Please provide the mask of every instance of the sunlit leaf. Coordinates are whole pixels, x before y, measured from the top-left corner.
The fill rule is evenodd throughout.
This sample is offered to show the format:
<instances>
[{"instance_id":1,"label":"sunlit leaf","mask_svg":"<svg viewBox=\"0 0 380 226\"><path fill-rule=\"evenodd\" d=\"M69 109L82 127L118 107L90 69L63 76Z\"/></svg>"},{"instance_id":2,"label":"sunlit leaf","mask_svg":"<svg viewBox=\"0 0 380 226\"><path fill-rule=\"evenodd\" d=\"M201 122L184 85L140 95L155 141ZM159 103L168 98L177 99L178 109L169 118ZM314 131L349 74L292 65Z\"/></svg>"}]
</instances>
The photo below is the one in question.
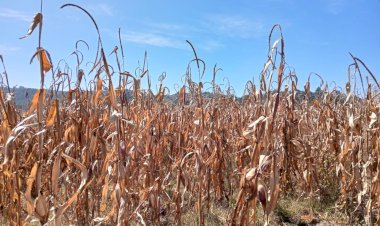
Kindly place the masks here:
<instances>
[{"instance_id":1,"label":"sunlit leaf","mask_svg":"<svg viewBox=\"0 0 380 226\"><path fill-rule=\"evenodd\" d=\"M44 89L40 89L38 90L37 90L32 99L31 104L28 111L28 115L30 115L33 111L37 109L39 98L40 95L42 95L44 99L45 95L45 91Z\"/></svg>"},{"instance_id":2,"label":"sunlit leaf","mask_svg":"<svg viewBox=\"0 0 380 226\"><path fill-rule=\"evenodd\" d=\"M22 37L19 38L22 39L27 37L32 34L34 30L37 26L38 24L42 23L42 21L43 15L40 13L36 13L32 21L32 23L31 23L26 35Z\"/></svg>"},{"instance_id":3,"label":"sunlit leaf","mask_svg":"<svg viewBox=\"0 0 380 226\"><path fill-rule=\"evenodd\" d=\"M46 119L46 125L47 127L51 127L54 123L56 119L57 111L58 101L56 98L53 103L50 107L48 115Z\"/></svg>"}]
</instances>

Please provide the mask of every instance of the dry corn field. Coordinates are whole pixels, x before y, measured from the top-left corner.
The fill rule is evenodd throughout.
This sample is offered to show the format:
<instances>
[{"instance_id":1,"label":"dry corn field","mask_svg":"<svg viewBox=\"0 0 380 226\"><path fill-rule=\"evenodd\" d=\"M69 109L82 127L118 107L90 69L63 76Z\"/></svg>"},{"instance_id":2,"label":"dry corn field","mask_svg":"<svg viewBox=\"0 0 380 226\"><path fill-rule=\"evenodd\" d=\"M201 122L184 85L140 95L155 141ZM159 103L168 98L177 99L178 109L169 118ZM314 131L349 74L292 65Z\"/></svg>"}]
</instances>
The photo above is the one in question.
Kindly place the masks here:
<instances>
[{"instance_id":1,"label":"dry corn field","mask_svg":"<svg viewBox=\"0 0 380 226\"><path fill-rule=\"evenodd\" d=\"M332 205L335 216L340 216L344 224L380 224L380 187L379 85L370 70L359 58L352 56L352 64L348 63L348 81L344 91L326 85L318 75L312 73L300 92L297 77L287 66L285 59L285 42L279 25L275 25L269 34L268 55L257 84L249 80L245 88L245 95L239 100L233 96L232 86L224 90L214 81L219 69L215 67L211 82L202 82L206 64L197 54L195 47L188 40L189 48L194 52L194 59L190 61L175 102L167 101L164 97L169 93L164 84L164 75L160 79L158 92L153 93L147 66L143 65L133 75L124 68L124 53L121 41L109 55L105 53L99 31L94 19L87 11L77 5L65 4L64 10L79 10L89 16L99 34L99 45L92 68L84 72L79 46L88 45L83 41L77 41L75 54L78 58L77 65L61 66L53 67L49 53L42 47L40 31L37 51L32 58L40 67L41 88L34 95L28 111L19 111L9 89L8 76L4 68L5 78L0 93L0 209L0 223L7 225L245 225L281 225L276 209L281 200L313 200L323 206ZM42 13L37 13L26 36L42 29ZM317 93L310 92L310 77L321 80L321 87ZM52 84L44 84L45 76L50 76L51 71L53 76ZM145 78L150 86L143 91L140 84ZM211 88L212 94L205 98L206 86ZM118 63L112 66L107 63L111 59ZM133 98L127 98L127 93L133 93Z\"/></svg>"}]
</instances>

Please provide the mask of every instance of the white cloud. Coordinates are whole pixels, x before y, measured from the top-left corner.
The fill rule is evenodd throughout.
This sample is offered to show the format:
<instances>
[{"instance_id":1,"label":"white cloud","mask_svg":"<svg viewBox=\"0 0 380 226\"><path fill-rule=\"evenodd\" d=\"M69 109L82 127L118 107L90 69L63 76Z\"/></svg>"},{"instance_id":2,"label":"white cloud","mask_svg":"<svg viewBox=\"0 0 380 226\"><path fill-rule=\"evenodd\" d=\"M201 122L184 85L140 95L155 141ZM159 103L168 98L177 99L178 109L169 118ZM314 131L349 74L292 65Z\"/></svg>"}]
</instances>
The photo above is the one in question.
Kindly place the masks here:
<instances>
[{"instance_id":1,"label":"white cloud","mask_svg":"<svg viewBox=\"0 0 380 226\"><path fill-rule=\"evenodd\" d=\"M0 44L0 55L4 55L3 56L11 54L20 50L21 50L21 48L16 46L11 46L3 44Z\"/></svg>"},{"instance_id":2,"label":"white cloud","mask_svg":"<svg viewBox=\"0 0 380 226\"><path fill-rule=\"evenodd\" d=\"M241 16L221 15L216 15L208 17L209 24L206 26L210 26L210 29L214 29L218 33L229 37L248 38L257 37L262 36L266 32L264 23L257 21L253 21L248 19Z\"/></svg>"},{"instance_id":3,"label":"white cloud","mask_svg":"<svg viewBox=\"0 0 380 226\"><path fill-rule=\"evenodd\" d=\"M186 24L165 23L160 22L149 22L144 24L147 26L148 26L153 29L156 30L161 33L162 32L168 33L166 32L168 32L174 35L174 34L178 36L183 36L190 33L197 33L202 32L202 29L199 28L192 25Z\"/></svg>"},{"instance_id":4,"label":"white cloud","mask_svg":"<svg viewBox=\"0 0 380 226\"><path fill-rule=\"evenodd\" d=\"M109 5L104 3L100 3L98 4L90 5L89 8L92 11L97 14L100 14L110 16L114 16L114 12L113 8Z\"/></svg>"},{"instance_id":5,"label":"white cloud","mask_svg":"<svg viewBox=\"0 0 380 226\"><path fill-rule=\"evenodd\" d=\"M200 45L199 47L204 50L207 51L211 51L222 48L223 46L224 48L224 45L217 41L213 40L207 40L199 44Z\"/></svg>"},{"instance_id":6,"label":"white cloud","mask_svg":"<svg viewBox=\"0 0 380 226\"><path fill-rule=\"evenodd\" d=\"M183 48L184 44L180 41L170 37L161 35L159 34L152 33L134 32L126 32L128 33L122 35L122 37L125 41L133 43L148 45L160 47L162 47L179 48L177 49Z\"/></svg>"},{"instance_id":7,"label":"white cloud","mask_svg":"<svg viewBox=\"0 0 380 226\"><path fill-rule=\"evenodd\" d=\"M12 9L4 8L0 8L0 17L4 18L13 19L29 22L32 20L32 16L24 12L18 11Z\"/></svg>"},{"instance_id":8,"label":"white cloud","mask_svg":"<svg viewBox=\"0 0 380 226\"><path fill-rule=\"evenodd\" d=\"M149 23L147 24L154 28L162 30L175 31L183 30L183 26L177 25L178 24L164 23Z\"/></svg>"},{"instance_id":9,"label":"white cloud","mask_svg":"<svg viewBox=\"0 0 380 226\"><path fill-rule=\"evenodd\" d=\"M191 50L185 40L190 40L195 46L195 47L205 51L213 51L222 48L223 44L218 41L219 40L210 39L210 30L205 28L200 25L200 27L196 27L191 25L180 24L176 23L156 22L145 22L144 25L148 28L143 31L131 31L127 32L122 35L122 39L128 42L159 47L173 48L187 50L191 51Z\"/></svg>"},{"instance_id":10,"label":"white cloud","mask_svg":"<svg viewBox=\"0 0 380 226\"><path fill-rule=\"evenodd\" d=\"M191 50L185 40L188 39L193 40L194 35L188 35L186 39L181 38L169 33L164 34L156 33L132 32L128 32L122 35L122 39L128 42L133 43L152 46L161 47L180 49ZM211 51L222 48L224 46L220 42L213 40L201 40L197 39L197 41L192 41L195 46L205 51Z\"/></svg>"},{"instance_id":11,"label":"white cloud","mask_svg":"<svg viewBox=\"0 0 380 226\"><path fill-rule=\"evenodd\" d=\"M111 6L106 4L98 4L99 9L107 15L109 16L113 16L114 15L113 10Z\"/></svg>"}]
</instances>

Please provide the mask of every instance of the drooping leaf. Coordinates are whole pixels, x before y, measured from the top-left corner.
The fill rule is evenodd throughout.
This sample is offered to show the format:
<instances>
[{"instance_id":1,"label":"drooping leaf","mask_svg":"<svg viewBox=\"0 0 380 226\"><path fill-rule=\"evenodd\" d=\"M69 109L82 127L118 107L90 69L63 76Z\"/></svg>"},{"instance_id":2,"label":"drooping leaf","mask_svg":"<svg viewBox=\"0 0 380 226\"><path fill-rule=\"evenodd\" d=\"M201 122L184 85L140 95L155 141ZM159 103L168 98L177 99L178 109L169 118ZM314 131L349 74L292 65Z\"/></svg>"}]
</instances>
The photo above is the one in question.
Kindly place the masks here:
<instances>
[{"instance_id":1,"label":"drooping leaf","mask_svg":"<svg viewBox=\"0 0 380 226\"><path fill-rule=\"evenodd\" d=\"M57 109L58 101L56 98L53 103L50 107L48 115L46 119L46 126L49 127L53 126L54 123L56 119L57 111L56 111Z\"/></svg>"},{"instance_id":2,"label":"drooping leaf","mask_svg":"<svg viewBox=\"0 0 380 226\"><path fill-rule=\"evenodd\" d=\"M103 186L102 195L101 200L100 211L105 211L107 206L107 198L108 194L109 180L109 175L107 175L105 179L105 182Z\"/></svg>"},{"instance_id":3,"label":"drooping leaf","mask_svg":"<svg viewBox=\"0 0 380 226\"><path fill-rule=\"evenodd\" d=\"M178 97L181 103L184 104L185 102L186 89L184 85L180 90L179 93L179 97Z\"/></svg>"},{"instance_id":4,"label":"drooping leaf","mask_svg":"<svg viewBox=\"0 0 380 226\"><path fill-rule=\"evenodd\" d=\"M110 79L109 84L109 90L110 96L109 94L111 106L115 109L117 109L116 96L115 91L113 87L112 81Z\"/></svg>"},{"instance_id":5,"label":"drooping leaf","mask_svg":"<svg viewBox=\"0 0 380 226\"><path fill-rule=\"evenodd\" d=\"M58 195L59 188L58 186L58 182L60 174L61 169L61 155L59 152L54 161L54 162L51 175L51 181L52 191L54 195Z\"/></svg>"},{"instance_id":6,"label":"drooping leaf","mask_svg":"<svg viewBox=\"0 0 380 226\"><path fill-rule=\"evenodd\" d=\"M95 93L93 104L95 105L99 104L98 103L99 98L102 93L102 90L103 80L99 79L97 81L97 86L96 95Z\"/></svg>"},{"instance_id":7,"label":"drooping leaf","mask_svg":"<svg viewBox=\"0 0 380 226\"><path fill-rule=\"evenodd\" d=\"M50 54L44 49L40 47L39 47L32 57L30 61L30 65L31 64L36 56L37 56L39 61L41 62L42 60L42 69L45 73L49 71L52 67Z\"/></svg>"},{"instance_id":8,"label":"drooping leaf","mask_svg":"<svg viewBox=\"0 0 380 226\"><path fill-rule=\"evenodd\" d=\"M42 61L42 66L43 70L45 73L49 71L52 67L51 60L50 62L50 57L48 57L48 54L46 50L41 48L40 47L39 60Z\"/></svg>"},{"instance_id":9,"label":"drooping leaf","mask_svg":"<svg viewBox=\"0 0 380 226\"><path fill-rule=\"evenodd\" d=\"M27 188L25 194L26 201L27 207L27 211L29 215L32 215L34 211L34 200L31 194L34 182L36 179L37 172L38 168L38 163L35 163L30 172L30 174L27 180Z\"/></svg>"},{"instance_id":10,"label":"drooping leaf","mask_svg":"<svg viewBox=\"0 0 380 226\"><path fill-rule=\"evenodd\" d=\"M40 93L42 93L42 96L45 97L45 90L43 89L39 89L34 95L32 99L30 107L28 111L28 115L30 115L33 111L37 109Z\"/></svg>"},{"instance_id":11,"label":"drooping leaf","mask_svg":"<svg viewBox=\"0 0 380 226\"><path fill-rule=\"evenodd\" d=\"M34 204L35 208L35 213L36 215L39 219L40 220L41 224L45 224L47 221L49 213L49 204L45 195L42 194L37 197Z\"/></svg>"},{"instance_id":12,"label":"drooping leaf","mask_svg":"<svg viewBox=\"0 0 380 226\"><path fill-rule=\"evenodd\" d=\"M20 37L20 39L23 39L27 37L32 34L34 30L37 26L38 24L42 23L43 15L40 13L36 13L33 19L25 36Z\"/></svg>"}]
</instances>

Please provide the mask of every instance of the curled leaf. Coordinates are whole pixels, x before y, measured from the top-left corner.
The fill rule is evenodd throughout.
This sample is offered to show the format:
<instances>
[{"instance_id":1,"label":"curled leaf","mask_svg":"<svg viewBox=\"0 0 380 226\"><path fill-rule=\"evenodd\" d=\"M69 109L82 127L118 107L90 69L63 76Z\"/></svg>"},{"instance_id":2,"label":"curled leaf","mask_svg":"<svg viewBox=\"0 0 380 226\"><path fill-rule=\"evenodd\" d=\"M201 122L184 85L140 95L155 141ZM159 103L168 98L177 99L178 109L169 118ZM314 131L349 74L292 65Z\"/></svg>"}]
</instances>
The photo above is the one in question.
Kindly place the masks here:
<instances>
[{"instance_id":1,"label":"curled leaf","mask_svg":"<svg viewBox=\"0 0 380 226\"><path fill-rule=\"evenodd\" d=\"M29 109L28 114L29 115L36 109L38 104L40 94L40 92L42 96L45 97L45 90L43 89L39 89L34 95L32 99L31 104Z\"/></svg>"},{"instance_id":2,"label":"curled leaf","mask_svg":"<svg viewBox=\"0 0 380 226\"><path fill-rule=\"evenodd\" d=\"M47 127L51 127L54 123L56 118L58 101L59 100L55 99L53 104L50 107L48 115L46 119L46 125Z\"/></svg>"},{"instance_id":3,"label":"curled leaf","mask_svg":"<svg viewBox=\"0 0 380 226\"><path fill-rule=\"evenodd\" d=\"M44 49L40 47L39 47L32 57L30 61L30 63L32 63L34 58L35 57L37 56L41 63L42 60L42 69L45 73L49 71L52 67L51 60L51 58L48 52Z\"/></svg>"},{"instance_id":4,"label":"curled leaf","mask_svg":"<svg viewBox=\"0 0 380 226\"><path fill-rule=\"evenodd\" d=\"M22 39L23 39L27 37L32 34L35 28L36 28L38 24L42 23L42 19L43 17L41 13L36 13L31 24L30 25L26 35L19 38Z\"/></svg>"}]
</instances>

